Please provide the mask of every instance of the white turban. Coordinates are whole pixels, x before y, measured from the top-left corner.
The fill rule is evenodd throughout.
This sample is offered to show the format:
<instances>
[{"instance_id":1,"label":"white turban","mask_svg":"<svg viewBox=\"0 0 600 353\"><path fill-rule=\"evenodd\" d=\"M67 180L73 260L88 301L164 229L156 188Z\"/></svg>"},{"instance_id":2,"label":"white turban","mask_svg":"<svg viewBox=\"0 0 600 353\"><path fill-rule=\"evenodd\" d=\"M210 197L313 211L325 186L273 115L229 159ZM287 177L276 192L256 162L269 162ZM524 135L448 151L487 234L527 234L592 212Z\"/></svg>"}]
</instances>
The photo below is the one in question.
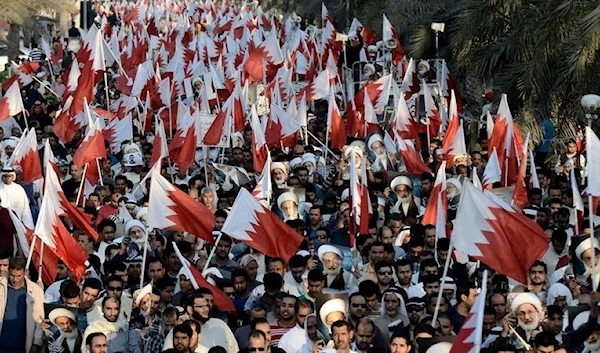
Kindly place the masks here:
<instances>
[{"instance_id":1,"label":"white turban","mask_svg":"<svg viewBox=\"0 0 600 353\"><path fill-rule=\"evenodd\" d=\"M521 293L516 296L513 300L511 304L511 311L516 313L521 305L526 304L530 304L535 307L538 313L542 313L542 304L540 300L534 293L527 292L525 293Z\"/></svg>"},{"instance_id":2,"label":"white turban","mask_svg":"<svg viewBox=\"0 0 600 353\"><path fill-rule=\"evenodd\" d=\"M556 283L551 286L548 290L546 301L547 301L546 305L553 305L557 297L562 296L566 297L566 301L568 306L572 306L573 299L572 294L568 287L560 283Z\"/></svg>"}]
</instances>

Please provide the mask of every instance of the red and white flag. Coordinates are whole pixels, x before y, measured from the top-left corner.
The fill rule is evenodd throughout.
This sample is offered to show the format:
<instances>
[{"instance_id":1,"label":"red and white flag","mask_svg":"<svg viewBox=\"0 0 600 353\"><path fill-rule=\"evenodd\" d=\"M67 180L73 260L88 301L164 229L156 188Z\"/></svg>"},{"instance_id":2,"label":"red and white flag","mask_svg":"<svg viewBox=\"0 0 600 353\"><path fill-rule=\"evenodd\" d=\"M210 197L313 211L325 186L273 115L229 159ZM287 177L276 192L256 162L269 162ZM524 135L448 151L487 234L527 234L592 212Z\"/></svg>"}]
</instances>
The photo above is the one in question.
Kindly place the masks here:
<instances>
[{"instance_id":1,"label":"red and white flag","mask_svg":"<svg viewBox=\"0 0 600 353\"><path fill-rule=\"evenodd\" d=\"M503 94L501 100L496 117L493 132L488 144L488 153L491 153L492 149L496 147L499 162L501 169L502 177L501 181L503 186L508 186L513 185L516 181L518 172L517 165L517 154L520 154L523 143L522 139L514 121L508 105L506 94Z\"/></svg>"},{"instance_id":2,"label":"red and white flag","mask_svg":"<svg viewBox=\"0 0 600 353\"><path fill-rule=\"evenodd\" d=\"M32 74L38 71L40 64L36 62L31 62L18 66L13 62L11 62L11 71L14 72L14 75L10 77L2 83L2 90L6 91L16 82L18 83L19 89L28 85L33 82Z\"/></svg>"},{"instance_id":3,"label":"red and white flag","mask_svg":"<svg viewBox=\"0 0 600 353\"><path fill-rule=\"evenodd\" d=\"M393 78L391 74L383 76L375 81L367 83L363 88L367 92L374 109L383 108L387 106L389 101L389 97L391 92Z\"/></svg>"},{"instance_id":4,"label":"red and white flag","mask_svg":"<svg viewBox=\"0 0 600 353\"><path fill-rule=\"evenodd\" d=\"M272 194L271 171L271 160L270 153L268 153L266 162L264 166L263 170L257 183L252 193L256 200L260 201L266 199L269 204Z\"/></svg>"},{"instance_id":5,"label":"red and white flag","mask_svg":"<svg viewBox=\"0 0 600 353\"><path fill-rule=\"evenodd\" d=\"M305 96L307 102L311 102L320 99L326 98L330 91L330 83L329 79L330 75L327 69L325 69L318 74L308 85L303 88L296 94L296 98L300 99Z\"/></svg>"},{"instance_id":6,"label":"red and white flag","mask_svg":"<svg viewBox=\"0 0 600 353\"><path fill-rule=\"evenodd\" d=\"M483 173L483 177L482 184L485 189L492 189L494 183L500 182L501 178L501 172L497 154L495 147L491 153Z\"/></svg>"},{"instance_id":7,"label":"red and white flag","mask_svg":"<svg viewBox=\"0 0 600 353\"><path fill-rule=\"evenodd\" d=\"M182 268L186 275L190 280L194 289L205 288L210 289L213 295L215 305L221 312L235 312L236 310L233 302L229 296L213 285L201 274L199 270L182 255L175 242L172 242L173 248L179 259L182 265Z\"/></svg>"},{"instance_id":8,"label":"red and white flag","mask_svg":"<svg viewBox=\"0 0 600 353\"><path fill-rule=\"evenodd\" d=\"M249 75L253 79L258 82L262 82L262 80L265 75L264 71L266 67L265 63L276 65L283 63L283 57L276 31L273 31L259 46L249 52L246 60L244 64L244 69Z\"/></svg>"},{"instance_id":9,"label":"red and white flag","mask_svg":"<svg viewBox=\"0 0 600 353\"><path fill-rule=\"evenodd\" d=\"M384 13L383 17L383 21L382 40L385 42L392 40L396 42L396 46L392 53L392 63L397 66L399 62L405 58L405 54L396 31L387 18Z\"/></svg>"},{"instance_id":10,"label":"red and white flag","mask_svg":"<svg viewBox=\"0 0 600 353\"><path fill-rule=\"evenodd\" d=\"M160 169L153 168L151 179L149 200L148 219L147 223L149 228L168 229L190 233L210 243L214 242L212 235L215 223L215 218L212 212L205 206L168 182L160 173Z\"/></svg>"},{"instance_id":11,"label":"red and white flag","mask_svg":"<svg viewBox=\"0 0 600 353\"><path fill-rule=\"evenodd\" d=\"M430 195L421 223L425 225L432 224L438 227L446 227L445 221L442 225L437 224L438 214L441 210L445 216L447 211L447 197L446 174L446 170L445 172L446 165L445 161L442 161L438 169L434 185L430 193ZM437 202L441 199L441 203Z\"/></svg>"},{"instance_id":12,"label":"red and white flag","mask_svg":"<svg viewBox=\"0 0 600 353\"><path fill-rule=\"evenodd\" d=\"M570 175L570 180L573 197L573 213L571 218L574 220L576 235L583 234L584 207L584 203L582 199L578 184L576 180L574 172L575 168L571 168Z\"/></svg>"},{"instance_id":13,"label":"red and white flag","mask_svg":"<svg viewBox=\"0 0 600 353\"><path fill-rule=\"evenodd\" d=\"M488 141L491 137L493 133L495 123L491 114L489 111L487 111L486 116L486 129Z\"/></svg>"},{"instance_id":14,"label":"red and white flag","mask_svg":"<svg viewBox=\"0 0 600 353\"><path fill-rule=\"evenodd\" d=\"M360 170L361 174L359 177L357 168L356 153L351 153L350 178L350 184L349 195L350 195L353 219L352 219L356 229L350 229L355 233L364 234L368 233L370 216L373 212L369 197L367 181L366 157L362 157ZM350 246L354 247L354 234L350 234Z\"/></svg>"},{"instance_id":15,"label":"red and white flag","mask_svg":"<svg viewBox=\"0 0 600 353\"><path fill-rule=\"evenodd\" d=\"M416 70L416 65L413 59L411 57L400 88L404 92L407 99L420 92L420 84L419 77Z\"/></svg>"},{"instance_id":16,"label":"red and white flag","mask_svg":"<svg viewBox=\"0 0 600 353\"><path fill-rule=\"evenodd\" d=\"M21 181L25 183L32 183L37 180L42 178L42 169L36 136L35 129L31 129L22 136L13 153L10 159L7 163L8 166L19 166L22 172L21 177Z\"/></svg>"},{"instance_id":17,"label":"red and white flag","mask_svg":"<svg viewBox=\"0 0 600 353\"><path fill-rule=\"evenodd\" d=\"M0 121L2 121L15 116L25 110L20 89L19 84L16 80L6 91L4 95L0 100Z\"/></svg>"},{"instance_id":18,"label":"red and white flag","mask_svg":"<svg viewBox=\"0 0 600 353\"><path fill-rule=\"evenodd\" d=\"M111 151L116 154L120 152L121 150L122 143L126 141L133 141L133 121L131 113L127 113L123 118L117 117L109 121L108 125L102 131L104 140L105 140L109 143ZM102 145L104 146L104 141L102 141ZM100 122L100 119L96 120Z\"/></svg>"},{"instance_id":19,"label":"red and white flag","mask_svg":"<svg viewBox=\"0 0 600 353\"><path fill-rule=\"evenodd\" d=\"M106 158L106 151L100 119L96 119L94 123L90 125L89 129L87 133L79 147L76 151L73 157L73 163L77 166L82 167L88 163L95 166L97 158Z\"/></svg>"},{"instance_id":20,"label":"red and white flag","mask_svg":"<svg viewBox=\"0 0 600 353\"><path fill-rule=\"evenodd\" d=\"M535 163L533 151L529 150L530 170L530 175L529 182L530 188L540 188L540 184Z\"/></svg>"},{"instance_id":21,"label":"red and white flag","mask_svg":"<svg viewBox=\"0 0 600 353\"><path fill-rule=\"evenodd\" d=\"M253 154L253 167L255 172L260 172L263 168L266 163L268 151L265 134L256 110L256 106L252 106L251 111L251 124L253 140L252 152Z\"/></svg>"},{"instance_id":22,"label":"red and white flag","mask_svg":"<svg viewBox=\"0 0 600 353\"><path fill-rule=\"evenodd\" d=\"M67 200L62 190L55 170L49 164L46 168L45 179L45 190L40 209L40 212L34 232L44 243L48 247L60 258L71 271L77 284L85 273L88 256L75 239L66 228L60 217L66 215L65 208L66 204L70 204Z\"/></svg>"},{"instance_id":23,"label":"red and white flag","mask_svg":"<svg viewBox=\"0 0 600 353\"><path fill-rule=\"evenodd\" d=\"M394 114L392 126L392 130L395 136L399 136L404 139L410 139L418 137L418 131L417 127L413 122L408 106L405 99L405 94L401 91L398 98L397 97L396 108Z\"/></svg>"},{"instance_id":24,"label":"red and white flag","mask_svg":"<svg viewBox=\"0 0 600 353\"><path fill-rule=\"evenodd\" d=\"M501 205L488 196L478 189L469 181L465 181L462 187L460 201L455 221L451 240L454 247L472 257L483 262L495 270L522 283L527 283L530 268L534 262L542 257L548 249L549 243L541 228L535 222L524 215L516 212L507 205Z\"/></svg>"},{"instance_id":25,"label":"red and white flag","mask_svg":"<svg viewBox=\"0 0 600 353\"><path fill-rule=\"evenodd\" d=\"M588 177L588 181L587 194L594 196L600 196L600 154L595 152L600 150L600 141L597 136L590 127L586 127L586 149L589 151L594 151L594 153L588 153L587 159L588 167L587 175Z\"/></svg>"},{"instance_id":26,"label":"red and white flag","mask_svg":"<svg viewBox=\"0 0 600 353\"><path fill-rule=\"evenodd\" d=\"M407 140L402 139L400 136L396 138L399 152L407 169L407 172L411 174L420 174L426 172L431 173L431 169L424 163L420 155L414 148L411 143Z\"/></svg>"},{"instance_id":27,"label":"red and white flag","mask_svg":"<svg viewBox=\"0 0 600 353\"><path fill-rule=\"evenodd\" d=\"M239 193L233 205L230 215L223 225L222 232L271 257L280 257L286 261L298 251L298 248L304 239L301 235L287 225L275 214L262 205L246 189L241 188Z\"/></svg>"},{"instance_id":28,"label":"red and white flag","mask_svg":"<svg viewBox=\"0 0 600 353\"><path fill-rule=\"evenodd\" d=\"M42 255L43 257L40 263L40 252L39 248L42 243L34 233L32 229L25 225L11 209L9 212L10 216L16 230L16 239L25 256L28 256L29 252L33 251L31 258L37 269L41 262L42 268L42 281L48 286L55 282L58 269L58 263L59 259L50 248L46 249L45 250ZM33 243L33 249L29 248Z\"/></svg>"},{"instance_id":29,"label":"red and white flag","mask_svg":"<svg viewBox=\"0 0 600 353\"><path fill-rule=\"evenodd\" d=\"M430 90L425 80L422 80L424 103L425 111L428 122L429 133L431 137L435 137L439 134L442 123L441 115L436 105Z\"/></svg>"},{"instance_id":30,"label":"red and white flag","mask_svg":"<svg viewBox=\"0 0 600 353\"><path fill-rule=\"evenodd\" d=\"M150 162L149 163L150 166L154 166L154 164L158 162L160 163L164 157L168 157L168 151L166 135L164 127L164 122L160 119L156 118L155 123L155 134Z\"/></svg>"},{"instance_id":31,"label":"red and white flag","mask_svg":"<svg viewBox=\"0 0 600 353\"><path fill-rule=\"evenodd\" d=\"M527 162L528 152L529 136L530 136L528 132L522 151L520 151L520 163L516 181L511 205L516 206L520 210L527 206L528 202L528 194L526 182Z\"/></svg>"},{"instance_id":32,"label":"red and white flag","mask_svg":"<svg viewBox=\"0 0 600 353\"><path fill-rule=\"evenodd\" d=\"M454 158L458 156L463 156L467 154L466 149L463 126L458 115L458 113L454 91L452 91L449 112L449 124L446 133L442 142L442 146L446 163L449 167L453 166Z\"/></svg>"},{"instance_id":33,"label":"red and white flag","mask_svg":"<svg viewBox=\"0 0 600 353\"><path fill-rule=\"evenodd\" d=\"M479 353L481 348L483 333L483 321L487 295L487 284L488 272L484 271L481 290L473 306L472 306L468 315L465 319L464 323L456 337L449 353Z\"/></svg>"},{"instance_id":34,"label":"red and white flag","mask_svg":"<svg viewBox=\"0 0 600 353\"><path fill-rule=\"evenodd\" d=\"M342 148L346 143L346 133L342 116L336 102L335 97L333 90L330 90L329 98L328 103L329 103L328 112L327 127L329 135L329 145L333 148Z\"/></svg>"}]
</instances>

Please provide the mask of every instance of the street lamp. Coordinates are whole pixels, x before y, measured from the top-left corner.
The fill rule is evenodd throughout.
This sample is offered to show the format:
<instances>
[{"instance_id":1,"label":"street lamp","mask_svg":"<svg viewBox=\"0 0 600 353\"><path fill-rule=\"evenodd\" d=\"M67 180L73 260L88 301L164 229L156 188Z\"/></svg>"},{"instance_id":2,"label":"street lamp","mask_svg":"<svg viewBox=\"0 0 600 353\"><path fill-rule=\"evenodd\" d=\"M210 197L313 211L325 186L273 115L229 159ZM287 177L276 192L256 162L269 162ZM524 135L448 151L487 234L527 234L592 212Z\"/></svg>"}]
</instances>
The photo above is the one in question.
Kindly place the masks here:
<instances>
[{"instance_id":1,"label":"street lamp","mask_svg":"<svg viewBox=\"0 0 600 353\"><path fill-rule=\"evenodd\" d=\"M439 58L439 33L441 32L443 33L445 29L445 23L441 23L433 22L431 25L431 29L435 31L435 36L436 58Z\"/></svg>"}]
</instances>

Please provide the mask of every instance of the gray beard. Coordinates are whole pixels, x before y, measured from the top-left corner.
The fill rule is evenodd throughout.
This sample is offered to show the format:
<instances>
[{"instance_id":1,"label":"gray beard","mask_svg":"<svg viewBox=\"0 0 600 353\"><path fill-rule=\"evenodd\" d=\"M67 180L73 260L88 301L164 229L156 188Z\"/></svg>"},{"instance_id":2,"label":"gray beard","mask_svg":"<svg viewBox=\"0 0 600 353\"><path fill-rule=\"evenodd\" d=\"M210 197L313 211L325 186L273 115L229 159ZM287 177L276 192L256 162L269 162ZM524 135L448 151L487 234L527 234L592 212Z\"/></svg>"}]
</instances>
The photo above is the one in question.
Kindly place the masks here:
<instances>
[{"instance_id":1,"label":"gray beard","mask_svg":"<svg viewBox=\"0 0 600 353\"><path fill-rule=\"evenodd\" d=\"M341 272L341 266L339 266L339 267L333 270L325 269L324 268L323 273L329 276L336 276L340 274Z\"/></svg>"},{"instance_id":2,"label":"gray beard","mask_svg":"<svg viewBox=\"0 0 600 353\"><path fill-rule=\"evenodd\" d=\"M77 338L78 334L78 332L76 328L75 328L70 332L66 332L61 330L61 335L63 336L67 339L73 339Z\"/></svg>"}]
</instances>

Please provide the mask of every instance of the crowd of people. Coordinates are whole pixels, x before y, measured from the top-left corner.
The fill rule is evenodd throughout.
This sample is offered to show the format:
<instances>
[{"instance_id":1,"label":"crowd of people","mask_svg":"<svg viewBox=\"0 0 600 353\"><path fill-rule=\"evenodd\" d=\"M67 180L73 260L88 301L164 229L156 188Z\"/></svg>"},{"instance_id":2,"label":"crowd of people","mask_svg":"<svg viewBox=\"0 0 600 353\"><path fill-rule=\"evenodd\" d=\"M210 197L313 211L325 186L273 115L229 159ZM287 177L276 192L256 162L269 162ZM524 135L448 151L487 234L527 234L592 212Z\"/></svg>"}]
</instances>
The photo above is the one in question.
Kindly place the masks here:
<instances>
[{"instance_id":1,"label":"crowd of people","mask_svg":"<svg viewBox=\"0 0 600 353\"><path fill-rule=\"evenodd\" d=\"M592 232L596 212L581 205L581 195L589 182L587 161L579 139L568 140L555 165L546 161L553 127L545 126L546 140L530 152L512 119L505 100L486 93L482 119L467 119L457 92L450 93L448 72L423 61L417 65L403 55L395 30L384 23L383 37L397 45L376 45L369 30L355 20L345 43L334 40L336 31L325 7L319 26L305 26L297 16L276 17L248 5L206 2L157 1L140 3L94 2L97 24L86 30L72 27L66 40L57 32L53 39L35 44L30 59L6 66L10 74L2 75L4 99L13 85L19 84L23 110L0 118L0 352L5 353L175 353L300 352L304 353L567 352L600 353L600 326L598 322L600 246ZM497 204L523 217L531 237L541 236L545 247L528 251L543 254L526 264L525 282L511 269L494 267L497 261L460 250L453 229L459 216L465 222L460 200L470 200L472 187L493 192ZM390 76L377 64L366 81L362 71L342 76L342 66L361 70L376 51L374 62L388 61L395 68ZM257 69L249 63L260 51L269 53L259 61L263 78L253 80L263 91L251 104L247 90ZM284 56L277 63L268 44L275 33ZM102 151L91 148L95 127L100 125ZM200 113L213 117L199 137ZM495 249L503 256L505 247L524 248L515 235L515 242ZM88 72L93 76L89 93L82 92ZM165 195L159 206L153 193L160 187ZM291 80L308 82L305 88L292 89ZM215 130L220 130L215 144L204 143ZM493 239L498 228L489 225L485 236ZM384 115L389 105L396 111L390 122ZM98 67L95 54L110 51ZM257 204L241 200L249 190ZM197 224L209 224L210 230L201 235ZM318 94L321 83L329 84L327 94ZM482 220L472 219L474 235ZM35 164L26 152L33 145ZM439 95L427 93L436 85ZM340 85L353 78L354 85Z\"/></svg>"}]
</instances>

